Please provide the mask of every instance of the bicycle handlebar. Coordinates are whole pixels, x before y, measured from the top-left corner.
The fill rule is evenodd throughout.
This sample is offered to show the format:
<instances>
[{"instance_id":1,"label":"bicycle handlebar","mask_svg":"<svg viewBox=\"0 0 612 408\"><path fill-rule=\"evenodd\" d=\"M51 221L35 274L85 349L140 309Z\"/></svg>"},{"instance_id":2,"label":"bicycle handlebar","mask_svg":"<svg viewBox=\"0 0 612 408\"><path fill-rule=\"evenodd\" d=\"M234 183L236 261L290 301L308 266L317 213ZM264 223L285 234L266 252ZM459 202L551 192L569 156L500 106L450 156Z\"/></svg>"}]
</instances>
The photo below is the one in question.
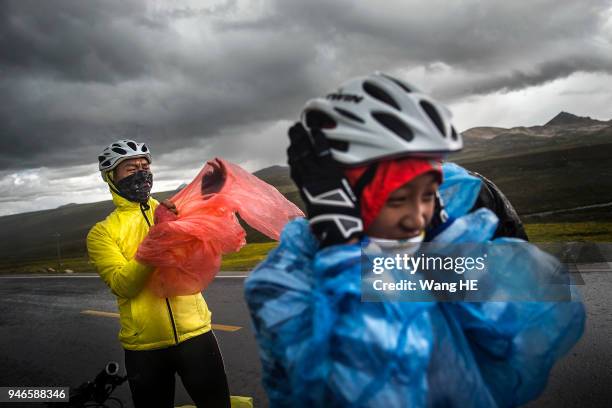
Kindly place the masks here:
<instances>
[{"instance_id":1,"label":"bicycle handlebar","mask_svg":"<svg viewBox=\"0 0 612 408\"><path fill-rule=\"evenodd\" d=\"M105 406L104 402L108 400L115 388L122 384L127 380L127 376L123 376L119 375L119 363L110 360L106 365L95 377L93 381L87 381L83 383L76 388L70 394L68 403L59 405L53 404L49 406L61 406L73 408L81 408L89 405L93 402L97 403L101 407Z\"/></svg>"}]
</instances>

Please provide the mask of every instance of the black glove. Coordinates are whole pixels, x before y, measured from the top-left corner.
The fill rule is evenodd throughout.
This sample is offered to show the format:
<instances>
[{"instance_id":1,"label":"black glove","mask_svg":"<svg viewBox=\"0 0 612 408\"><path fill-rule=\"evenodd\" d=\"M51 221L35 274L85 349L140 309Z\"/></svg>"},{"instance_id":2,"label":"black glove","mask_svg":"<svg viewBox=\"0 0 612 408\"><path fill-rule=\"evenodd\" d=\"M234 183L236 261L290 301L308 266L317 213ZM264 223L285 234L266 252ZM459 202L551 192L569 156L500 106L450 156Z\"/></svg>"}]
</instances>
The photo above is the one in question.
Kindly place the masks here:
<instances>
[{"instance_id":1,"label":"black glove","mask_svg":"<svg viewBox=\"0 0 612 408\"><path fill-rule=\"evenodd\" d=\"M332 157L328 142L322 131L318 129L306 130L302 124L298 122L289 129L290 146L287 151L291 177L298 187L302 198L306 206L307 215L310 222L311 229L320 242L321 247L344 243L361 235L363 231L363 227L358 200L338 164Z\"/></svg>"}]
</instances>

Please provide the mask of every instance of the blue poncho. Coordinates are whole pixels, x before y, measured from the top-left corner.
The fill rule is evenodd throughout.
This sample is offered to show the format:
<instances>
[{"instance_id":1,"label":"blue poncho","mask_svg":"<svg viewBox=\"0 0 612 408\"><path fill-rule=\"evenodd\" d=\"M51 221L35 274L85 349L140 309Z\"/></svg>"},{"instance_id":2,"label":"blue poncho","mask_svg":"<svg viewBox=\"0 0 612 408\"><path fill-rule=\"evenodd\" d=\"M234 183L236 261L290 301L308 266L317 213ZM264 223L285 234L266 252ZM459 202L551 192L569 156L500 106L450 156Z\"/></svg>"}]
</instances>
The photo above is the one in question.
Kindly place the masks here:
<instances>
[{"instance_id":1,"label":"blue poncho","mask_svg":"<svg viewBox=\"0 0 612 408\"><path fill-rule=\"evenodd\" d=\"M279 246L250 274L245 283L245 292L260 350L264 384L272 407L354 406L375 407L508 407L520 405L537 397L543 391L552 365L577 342L584 330L585 310L572 289L572 302L361 302L360 245L338 245L320 251L305 219L291 221L284 229ZM453 222L433 240L440 242L489 242L498 223L495 215L486 209L467 214L474 203L480 187L480 181L455 164L444 164L444 181L440 191ZM557 267L556 260L526 243L520 256L509 252L506 260L490 271L489 279L512 277L529 286L530 271Z\"/></svg>"}]
</instances>

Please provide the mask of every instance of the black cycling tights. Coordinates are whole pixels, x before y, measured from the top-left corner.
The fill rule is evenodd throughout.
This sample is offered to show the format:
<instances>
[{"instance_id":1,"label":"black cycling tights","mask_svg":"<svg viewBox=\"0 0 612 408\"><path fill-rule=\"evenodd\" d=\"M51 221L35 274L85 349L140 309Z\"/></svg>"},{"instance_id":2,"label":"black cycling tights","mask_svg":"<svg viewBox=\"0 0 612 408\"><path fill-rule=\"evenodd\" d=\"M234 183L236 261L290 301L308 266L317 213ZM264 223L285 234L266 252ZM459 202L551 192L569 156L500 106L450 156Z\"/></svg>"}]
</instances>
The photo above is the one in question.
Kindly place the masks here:
<instances>
[{"instance_id":1,"label":"black cycling tights","mask_svg":"<svg viewBox=\"0 0 612 408\"><path fill-rule=\"evenodd\" d=\"M125 362L130 387L136 408L170 408L174 407L175 381L175 372L179 375L185 388L198 408L211 407L230 407L229 392L222 358L214 333L210 331L204 334L185 341L177 345L162 349L154 350L137 351L125 350Z\"/></svg>"}]
</instances>

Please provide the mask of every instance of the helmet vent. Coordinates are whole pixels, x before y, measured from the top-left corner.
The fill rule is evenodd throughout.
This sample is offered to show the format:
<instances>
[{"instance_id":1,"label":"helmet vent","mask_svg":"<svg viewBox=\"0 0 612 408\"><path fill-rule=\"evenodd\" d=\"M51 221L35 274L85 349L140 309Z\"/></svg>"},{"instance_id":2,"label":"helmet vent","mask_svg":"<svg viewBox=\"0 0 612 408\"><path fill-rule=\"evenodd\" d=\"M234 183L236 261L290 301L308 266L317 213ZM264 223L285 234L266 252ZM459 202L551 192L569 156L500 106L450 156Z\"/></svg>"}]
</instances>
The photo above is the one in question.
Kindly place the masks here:
<instances>
[{"instance_id":1,"label":"helmet vent","mask_svg":"<svg viewBox=\"0 0 612 408\"><path fill-rule=\"evenodd\" d=\"M345 141L327 139L329 144L330 148L336 150L343 152L347 152L349 148L349 143Z\"/></svg>"},{"instance_id":2,"label":"helmet vent","mask_svg":"<svg viewBox=\"0 0 612 408\"><path fill-rule=\"evenodd\" d=\"M411 141L414 137L412 130L402 121L394 115L382 112L373 112L372 117L389 130L397 135L403 139L407 141Z\"/></svg>"},{"instance_id":3,"label":"helmet vent","mask_svg":"<svg viewBox=\"0 0 612 408\"><path fill-rule=\"evenodd\" d=\"M385 74L382 74L382 76L389 80L393 82L398 86L408 93L412 93L412 90L405 85L405 84L398 80L397 79Z\"/></svg>"},{"instance_id":4,"label":"helmet vent","mask_svg":"<svg viewBox=\"0 0 612 408\"><path fill-rule=\"evenodd\" d=\"M100 162L101 162L105 160L107 158L104 156L98 156L99 163Z\"/></svg>"},{"instance_id":5,"label":"helmet vent","mask_svg":"<svg viewBox=\"0 0 612 408\"><path fill-rule=\"evenodd\" d=\"M365 81L362 86L364 90L369 96L382 102L400 111L402 110L399 105L388 93L378 86L371 82Z\"/></svg>"},{"instance_id":6,"label":"helmet vent","mask_svg":"<svg viewBox=\"0 0 612 408\"><path fill-rule=\"evenodd\" d=\"M123 155L127 154L127 153L124 149L117 147L113 147L112 150L113 152Z\"/></svg>"},{"instance_id":7,"label":"helmet vent","mask_svg":"<svg viewBox=\"0 0 612 408\"><path fill-rule=\"evenodd\" d=\"M452 125L451 127L451 138L455 141L459 140L458 139L458 135L454 127Z\"/></svg>"},{"instance_id":8,"label":"helmet vent","mask_svg":"<svg viewBox=\"0 0 612 408\"><path fill-rule=\"evenodd\" d=\"M135 143L131 141L126 143L132 150L137 151L137 147Z\"/></svg>"},{"instance_id":9,"label":"helmet vent","mask_svg":"<svg viewBox=\"0 0 612 408\"><path fill-rule=\"evenodd\" d=\"M106 160L108 161L103 161L105 162L101 163L101 165L103 168L111 165L111 161L110 160Z\"/></svg>"},{"instance_id":10,"label":"helmet vent","mask_svg":"<svg viewBox=\"0 0 612 408\"><path fill-rule=\"evenodd\" d=\"M442 136L442 137L446 137L442 120L438 112L434 106L427 101L423 100L419 102L421 106L437 128Z\"/></svg>"},{"instance_id":11,"label":"helmet vent","mask_svg":"<svg viewBox=\"0 0 612 408\"><path fill-rule=\"evenodd\" d=\"M141 148L141 151L146 153L148 150L147 146L144 144L143 144Z\"/></svg>"},{"instance_id":12,"label":"helmet vent","mask_svg":"<svg viewBox=\"0 0 612 408\"><path fill-rule=\"evenodd\" d=\"M305 113L305 119L307 127L311 128L328 129L332 129L336 127L336 122L331 116L324 112L320 110L311 110Z\"/></svg>"},{"instance_id":13,"label":"helmet vent","mask_svg":"<svg viewBox=\"0 0 612 408\"><path fill-rule=\"evenodd\" d=\"M335 107L334 110L343 116L354 121L364 124L365 122L363 119L347 110L340 108Z\"/></svg>"}]
</instances>

